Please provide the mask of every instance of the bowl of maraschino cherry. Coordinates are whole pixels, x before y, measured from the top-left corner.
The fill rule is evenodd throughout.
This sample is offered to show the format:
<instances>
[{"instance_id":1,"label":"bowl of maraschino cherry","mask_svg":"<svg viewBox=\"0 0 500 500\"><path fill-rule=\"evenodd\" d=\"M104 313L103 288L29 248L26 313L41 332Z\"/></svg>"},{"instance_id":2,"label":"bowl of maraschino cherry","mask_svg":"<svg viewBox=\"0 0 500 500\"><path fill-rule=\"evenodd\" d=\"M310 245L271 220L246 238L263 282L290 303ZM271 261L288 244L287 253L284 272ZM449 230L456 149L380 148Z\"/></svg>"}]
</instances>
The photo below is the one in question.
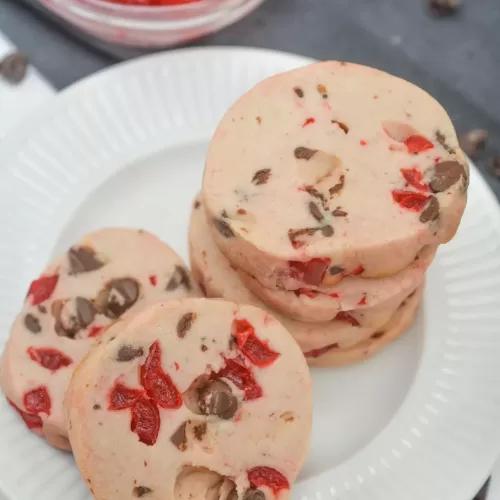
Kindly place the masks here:
<instances>
[{"instance_id":1,"label":"bowl of maraschino cherry","mask_svg":"<svg viewBox=\"0 0 500 500\"><path fill-rule=\"evenodd\" d=\"M203 37L235 22L249 13L265 0L38 0L50 10L82 30L98 38L115 44L136 47L157 48L178 45Z\"/></svg>"}]
</instances>

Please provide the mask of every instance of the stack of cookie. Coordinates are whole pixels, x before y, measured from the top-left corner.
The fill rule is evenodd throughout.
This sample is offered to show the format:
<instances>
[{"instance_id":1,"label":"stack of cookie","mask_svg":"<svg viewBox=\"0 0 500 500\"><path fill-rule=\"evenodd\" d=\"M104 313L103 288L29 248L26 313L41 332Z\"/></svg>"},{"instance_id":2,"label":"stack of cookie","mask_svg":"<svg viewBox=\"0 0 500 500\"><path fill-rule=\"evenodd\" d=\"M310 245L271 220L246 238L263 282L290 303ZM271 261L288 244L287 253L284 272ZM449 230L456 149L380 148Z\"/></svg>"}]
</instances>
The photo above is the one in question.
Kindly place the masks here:
<instances>
[{"instance_id":1,"label":"stack of cookie","mask_svg":"<svg viewBox=\"0 0 500 500\"><path fill-rule=\"evenodd\" d=\"M372 68L340 62L324 62L264 80L234 104L221 121L208 151L202 192L194 204L190 232L191 261L193 274L209 296L251 303L267 309L288 327L312 365L338 365L363 360L397 337L410 325L420 302L425 272L435 256L438 246L454 237L466 204L468 167L449 117L439 103L413 84Z\"/></svg>"}]
</instances>

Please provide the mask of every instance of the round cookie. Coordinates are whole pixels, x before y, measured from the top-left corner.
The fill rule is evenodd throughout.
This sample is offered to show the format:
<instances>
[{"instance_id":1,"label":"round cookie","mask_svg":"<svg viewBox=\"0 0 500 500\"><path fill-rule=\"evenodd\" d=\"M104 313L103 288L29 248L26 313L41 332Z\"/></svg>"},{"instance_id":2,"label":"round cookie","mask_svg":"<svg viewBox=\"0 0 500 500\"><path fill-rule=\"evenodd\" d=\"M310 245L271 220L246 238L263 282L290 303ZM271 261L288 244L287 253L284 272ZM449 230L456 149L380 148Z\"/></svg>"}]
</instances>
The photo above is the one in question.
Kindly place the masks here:
<instances>
[{"instance_id":1,"label":"round cookie","mask_svg":"<svg viewBox=\"0 0 500 500\"><path fill-rule=\"evenodd\" d=\"M347 348L343 348L336 345L325 346L324 348L309 351L305 353L306 360L310 366L324 367L343 366L361 362L366 360L374 356L390 343L402 335L412 324L418 311L423 293L423 284L410 296L404 302L388 323L378 331L371 335L370 338Z\"/></svg>"},{"instance_id":2,"label":"round cookie","mask_svg":"<svg viewBox=\"0 0 500 500\"><path fill-rule=\"evenodd\" d=\"M301 351L284 327L267 313L252 306L210 299L186 299L155 304L129 317L109 329L102 343L91 351L75 373L66 396L65 407L71 443L77 464L96 500L119 500L138 497L145 491L151 500L171 500L196 498L233 499L257 495L261 499L286 499L306 457L312 422L312 390L310 374ZM253 444L243 451L243 443Z\"/></svg>"},{"instance_id":3,"label":"round cookie","mask_svg":"<svg viewBox=\"0 0 500 500\"><path fill-rule=\"evenodd\" d=\"M178 255L155 236L142 230L130 229L104 229L87 235L61 256L49 264L40 277L31 284L23 308L15 320L1 361L0 383L7 398L20 414L30 429L43 436L54 446L70 450L62 406L64 395L73 371L91 347L99 341L104 329L126 313L153 301L201 295L197 286L193 283L184 264Z\"/></svg>"},{"instance_id":4,"label":"round cookie","mask_svg":"<svg viewBox=\"0 0 500 500\"><path fill-rule=\"evenodd\" d=\"M334 319L340 311L359 310L376 310L381 307L386 310L392 306L396 307L418 286L423 282L426 270L432 262L436 253L436 247L425 246L419 253L415 259L408 267L394 275L378 279L355 276L347 277L333 287L309 288L300 288L295 291L264 287L258 281L242 271L238 271L243 284L264 302L283 314L300 321L326 321Z\"/></svg>"},{"instance_id":5,"label":"round cookie","mask_svg":"<svg viewBox=\"0 0 500 500\"><path fill-rule=\"evenodd\" d=\"M195 200L191 217L189 231L190 259L193 276L198 282L206 295L210 297L220 297L224 299L253 305L266 310L280 321L292 335L304 352L330 345L336 344L341 347L348 347L367 339L388 321L395 312L405 297L390 301L383 307L367 308L340 313L337 319L331 321L310 323L297 321L273 311L248 290L242 282L238 273L231 266L229 262L221 253L211 237L210 231L204 215L203 205L199 197Z\"/></svg>"},{"instance_id":6,"label":"round cookie","mask_svg":"<svg viewBox=\"0 0 500 500\"><path fill-rule=\"evenodd\" d=\"M254 277L265 287L292 290L314 286L331 286L350 275L377 278L394 274L408 267L422 248L447 242L455 234L465 207L468 178L468 165L449 117L437 101L415 85L379 70L355 64L330 61L315 64L269 78L256 86L234 104L220 122L209 148L203 183L203 195L214 238L221 250L234 265Z\"/></svg>"}]
</instances>

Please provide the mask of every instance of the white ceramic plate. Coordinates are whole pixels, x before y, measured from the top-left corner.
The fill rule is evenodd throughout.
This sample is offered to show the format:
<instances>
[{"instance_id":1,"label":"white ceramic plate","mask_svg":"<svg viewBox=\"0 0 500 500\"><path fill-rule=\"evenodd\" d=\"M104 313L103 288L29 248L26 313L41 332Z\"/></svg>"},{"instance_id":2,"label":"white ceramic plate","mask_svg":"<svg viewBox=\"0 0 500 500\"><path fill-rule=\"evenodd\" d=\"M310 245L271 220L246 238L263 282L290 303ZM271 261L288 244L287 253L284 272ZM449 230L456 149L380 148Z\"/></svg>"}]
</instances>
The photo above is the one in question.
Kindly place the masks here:
<instances>
[{"instance_id":1,"label":"white ceramic plate","mask_svg":"<svg viewBox=\"0 0 500 500\"><path fill-rule=\"evenodd\" d=\"M267 76L312 62L302 57L253 49L222 48L175 51L120 65L73 86L4 141L0 147L0 333L3 344L29 283L53 254L63 250L85 232L107 225L141 226L156 233L187 258L187 225L192 199L200 186L205 152L215 126L228 106L252 85ZM500 447L500 217L494 196L473 167L471 175L470 201L458 236L441 250L429 273L422 312L411 331L375 359L350 368L313 371L315 416L310 456L293 491L293 499L322 500L470 500L491 469ZM0 409L0 488L9 500L77 500L90 498L70 455L58 452L25 429L23 423L1 398Z\"/></svg>"}]
</instances>

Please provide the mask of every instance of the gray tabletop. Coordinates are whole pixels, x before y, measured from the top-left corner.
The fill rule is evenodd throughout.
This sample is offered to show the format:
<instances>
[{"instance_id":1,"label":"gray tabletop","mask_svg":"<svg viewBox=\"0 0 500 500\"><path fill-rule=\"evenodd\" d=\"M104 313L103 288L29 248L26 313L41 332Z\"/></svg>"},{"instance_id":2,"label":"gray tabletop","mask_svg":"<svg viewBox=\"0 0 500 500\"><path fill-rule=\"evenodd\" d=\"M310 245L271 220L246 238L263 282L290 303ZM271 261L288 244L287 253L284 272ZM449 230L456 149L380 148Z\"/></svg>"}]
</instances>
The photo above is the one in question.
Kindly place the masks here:
<instances>
[{"instance_id":1,"label":"gray tabletop","mask_svg":"<svg viewBox=\"0 0 500 500\"><path fill-rule=\"evenodd\" d=\"M458 15L448 18L436 18L429 15L426 0L268 0L259 9L239 23L201 41L197 45L244 45L273 48L323 59L336 59L354 61L379 67L416 83L436 97L447 109L458 131L463 132L473 128L486 128L490 133L489 145L477 163L496 193L500 198L500 182L487 168L488 159L500 151L500 0L464 0L464 6ZM26 6L31 0L0 0L0 29L7 34L20 49L26 52L37 68L58 88L63 88L81 78L116 62L118 58L130 55L118 50L109 49L107 54L83 43L75 36Z\"/></svg>"}]
</instances>

